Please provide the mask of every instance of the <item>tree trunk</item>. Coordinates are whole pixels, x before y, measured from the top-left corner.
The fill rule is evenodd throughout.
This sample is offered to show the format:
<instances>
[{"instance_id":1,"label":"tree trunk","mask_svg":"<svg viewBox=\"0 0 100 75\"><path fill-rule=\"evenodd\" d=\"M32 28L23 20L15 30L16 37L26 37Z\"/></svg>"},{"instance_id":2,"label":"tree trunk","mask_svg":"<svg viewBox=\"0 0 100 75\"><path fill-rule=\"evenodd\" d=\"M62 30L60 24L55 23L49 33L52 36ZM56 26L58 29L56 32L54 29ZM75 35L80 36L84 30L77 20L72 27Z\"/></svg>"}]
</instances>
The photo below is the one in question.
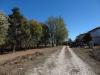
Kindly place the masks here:
<instances>
[{"instance_id":1,"label":"tree trunk","mask_svg":"<svg viewBox=\"0 0 100 75\"><path fill-rule=\"evenodd\" d=\"M15 47L17 46L13 45L13 53L15 53L16 49L15 51Z\"/></svg>"},{"instance_id":2,"label":"tree trunk","mask_svg":"<svg viewBox=\"0 0 100 75\"><path fill-rule=\"evenodd\" d=\"M52 47L54 47L54 42L52 37Z\"/></svg>"}]
</instances>

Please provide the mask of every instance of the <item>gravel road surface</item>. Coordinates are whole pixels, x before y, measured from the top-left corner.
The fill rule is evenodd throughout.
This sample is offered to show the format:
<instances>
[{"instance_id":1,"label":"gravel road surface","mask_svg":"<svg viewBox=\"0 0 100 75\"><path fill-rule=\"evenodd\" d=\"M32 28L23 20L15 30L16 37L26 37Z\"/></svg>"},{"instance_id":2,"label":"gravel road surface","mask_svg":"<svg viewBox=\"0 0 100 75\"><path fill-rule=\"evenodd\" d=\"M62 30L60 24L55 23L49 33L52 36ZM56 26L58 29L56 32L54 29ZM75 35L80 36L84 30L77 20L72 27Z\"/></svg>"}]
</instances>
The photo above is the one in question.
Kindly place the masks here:
<instances>
[{"instance_id":1,"label":"gravel road surface","mask_svg":"<svg viewBox=\"0 0 100 75\"><path fill-rule=\"evenodd\" d=\"M90 66L86 63L79 57L74 53L72 49L67 46L63 46L63 47L60 51L60 49L55 52L48 57L44 62L44 63L38 65L34 67L31 66L25 73L25 75L96 75L95 73Z\"/></svg>"}]
</instances>

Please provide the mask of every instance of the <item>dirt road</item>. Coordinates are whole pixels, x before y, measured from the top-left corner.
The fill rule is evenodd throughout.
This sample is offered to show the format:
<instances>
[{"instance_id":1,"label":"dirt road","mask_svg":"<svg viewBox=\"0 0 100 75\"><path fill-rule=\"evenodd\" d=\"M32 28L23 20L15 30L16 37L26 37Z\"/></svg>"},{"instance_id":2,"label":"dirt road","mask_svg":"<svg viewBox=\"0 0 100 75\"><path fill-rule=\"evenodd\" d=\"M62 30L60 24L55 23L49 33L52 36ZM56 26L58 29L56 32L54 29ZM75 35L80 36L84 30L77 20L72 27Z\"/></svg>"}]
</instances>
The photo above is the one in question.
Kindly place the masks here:
<instances>
[{"instance_id":1,"label":"dirt road","mask_svg":"<svg viewBox=\"0 0 100 75\"><path fill-rule=\"evenodd\" d=\"M32 67L27 70L25 74L26 75L96 75L95 72L93 72L92 68L76 55L69 47L63 46L64 47L60 50L58 50L47 58L44 62L43 64L40 64L35 67Z\"/></svg>"}]
</instances>

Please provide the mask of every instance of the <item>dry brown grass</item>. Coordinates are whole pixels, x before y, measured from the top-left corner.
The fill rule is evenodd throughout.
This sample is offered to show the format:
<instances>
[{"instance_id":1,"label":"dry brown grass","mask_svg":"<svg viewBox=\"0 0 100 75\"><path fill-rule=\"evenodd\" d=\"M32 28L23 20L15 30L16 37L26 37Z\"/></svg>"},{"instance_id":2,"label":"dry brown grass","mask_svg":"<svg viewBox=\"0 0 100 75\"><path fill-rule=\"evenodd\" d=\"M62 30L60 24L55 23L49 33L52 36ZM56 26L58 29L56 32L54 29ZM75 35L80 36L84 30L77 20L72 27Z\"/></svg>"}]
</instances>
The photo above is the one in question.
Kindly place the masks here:
<instances>
[{"instance_id":1,"label":"dry brown grass","mask_svg":"<svg viewBox=\"0 0 100 75\"><path fill-rule=\"evenodd\" d=\"M84 61L89 64L98 75L100 75L100 61L98 61L92 57L90 55L93 50L88 48L87 49L83 48L73 48L74 52Z\"/></svg>"},{"instance_id":2,"label":"dry brown grass","mask_svg":"<svg viewBox=\"0 0 100 75\"><path fill-rule=\"evenodd\" d=\"M28 68L29 66L33 66L34 65L35 66L39 63L43 62L46 58L46 57L55 51L59 48L59 49L63 47L56 47L54 48L49 48L39 49L35 50L37 49L33 50L23 51L21 53L19 52L13 54L9 54L1 56L0 57L2 57L2 59L0 62L2 62L3 60L3 63L0 64L0 75L24 75L24 74ZM4 56L4 60L7 60L5 61L4 62L3 59ZM15 55L12 57L10 56ZM9 56L11 57L6 57Z\"/></svg>"}]
</instances>

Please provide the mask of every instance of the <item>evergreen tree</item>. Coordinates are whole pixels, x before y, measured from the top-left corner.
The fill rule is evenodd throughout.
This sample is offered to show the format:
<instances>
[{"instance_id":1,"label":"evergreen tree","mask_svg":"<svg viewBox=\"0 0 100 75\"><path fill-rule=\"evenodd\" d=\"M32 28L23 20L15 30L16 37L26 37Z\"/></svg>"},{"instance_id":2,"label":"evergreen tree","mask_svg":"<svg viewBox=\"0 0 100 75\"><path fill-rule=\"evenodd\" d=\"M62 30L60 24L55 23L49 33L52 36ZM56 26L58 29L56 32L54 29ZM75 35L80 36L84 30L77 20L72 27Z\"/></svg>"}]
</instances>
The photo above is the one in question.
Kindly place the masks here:
<instances>
[{"instance_id":1,"label":"evergreen tree","mask_svg":"<svg viewBox=\"0 0 100 75\"><path fill-rule=\"evenodd\" d=\"M14 52L16 48L17 49L20 49L23 43L26 44L24 43L28 40L26 40L26 36L29 37L28 34L29 36L30 30L28 24L27 19L23 18L25 17L21 15L19 8L13 8L12 10L12 14L10 15L9 16L10 27L9 30L9 34L8 38L9 36L9 41L8 41L13 49Z\"/></svg>"}]
</instances>

